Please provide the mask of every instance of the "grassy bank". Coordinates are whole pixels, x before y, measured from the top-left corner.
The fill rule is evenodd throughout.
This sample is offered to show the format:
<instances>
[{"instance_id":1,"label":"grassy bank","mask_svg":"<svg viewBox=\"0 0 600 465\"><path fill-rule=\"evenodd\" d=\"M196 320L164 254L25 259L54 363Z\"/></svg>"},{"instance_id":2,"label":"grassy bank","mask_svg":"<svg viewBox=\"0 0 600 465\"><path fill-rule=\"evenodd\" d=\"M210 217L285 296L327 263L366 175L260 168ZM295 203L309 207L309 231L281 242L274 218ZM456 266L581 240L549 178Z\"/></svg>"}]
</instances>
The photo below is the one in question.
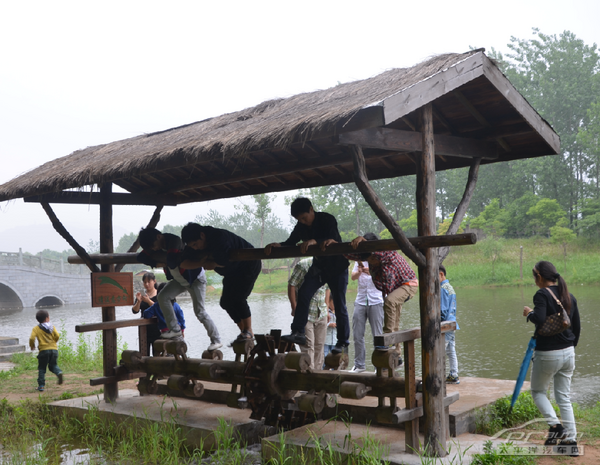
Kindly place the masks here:
<instances>
[{"instance_id":1,"label":"grassy bank","mask_svg":"<svg viewBox=\"0 0 600 465\"><path fill-rule=\"evenodd\" d=\"M526 239L484 240L474 245L455 247L444 262L453 286L457 288L493 286L509 286L532 285L531 271L535 263L540 260L551 261L569 284L600 284L600 241L593 242L580 238L568 245L566 261L564 260L562 245L552 244L548 238L535 237ZM264 294L287 292L288 271L284 269L276 269L272 273L260 275L254 288L254 292ZM523 247L523 280L520 276L520 261L521 247ZM349 280L349 292L356 292L356 281ZM213 272L208 272L209 282L220 282ZM218 288L208 292L221 292ZM409 262L415 271L417 266ZM492 252L496 252L496 257L491 256ZM494 242L494 247L490 247L490 242Z\"/></svg>"}]
</instances>

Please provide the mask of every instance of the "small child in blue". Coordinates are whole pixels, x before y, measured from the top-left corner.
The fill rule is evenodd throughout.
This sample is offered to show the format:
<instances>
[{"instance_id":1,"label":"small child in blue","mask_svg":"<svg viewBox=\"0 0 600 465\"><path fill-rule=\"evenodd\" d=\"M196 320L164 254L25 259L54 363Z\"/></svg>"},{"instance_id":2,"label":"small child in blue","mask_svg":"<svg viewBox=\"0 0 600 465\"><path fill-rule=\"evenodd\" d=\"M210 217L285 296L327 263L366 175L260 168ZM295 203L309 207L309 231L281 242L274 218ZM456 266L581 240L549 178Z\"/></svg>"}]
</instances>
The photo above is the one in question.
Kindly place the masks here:
<instances>
[{"instance_id":1,"label":"small child in blue","mask_svg":"<svg viewBox=\"0 0 600 465\"><path fill-rule=\"evenodd\" d=\"M148 318L157 317L158 322L157 322L159 330L163 333L169 330L166 323L162 310L161 310L158 302L143 311L143 317ZM173 298L173 307L175 315L181 328L182 336L186 327L183 312L180 306L176 302ZM159 294L163 287L165 287L166 283L161 283L158 287Z\"/></svg>"},{"instance_id":2,"label":"small child in blue","mask_svg":"<svg viewBox=\"0 0 600 465\"><path fill-rule=\"evenodd\" d=\"M439 277L441 288L440 302L441 304L441 321L456 321L456 294L454 290L446 276L446 270L443 265L439 265ZM449 372L445 382L448 384L460 384L458 373L458 363L455 348L455 331L450 331L445 333L445 350L448 357L449 365ZM457 322L456 329L460 329Z\"/></svg>"}]
</instances>

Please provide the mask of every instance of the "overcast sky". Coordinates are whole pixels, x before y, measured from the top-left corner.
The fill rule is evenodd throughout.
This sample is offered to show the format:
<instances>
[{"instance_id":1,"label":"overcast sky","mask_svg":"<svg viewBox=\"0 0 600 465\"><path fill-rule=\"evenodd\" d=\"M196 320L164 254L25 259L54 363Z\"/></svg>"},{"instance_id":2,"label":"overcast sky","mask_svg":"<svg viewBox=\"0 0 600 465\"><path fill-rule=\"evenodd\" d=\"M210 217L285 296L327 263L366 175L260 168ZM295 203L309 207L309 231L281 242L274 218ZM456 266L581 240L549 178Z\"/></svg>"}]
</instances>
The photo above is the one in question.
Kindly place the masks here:
<instances>
[{"instance_id":1,"label":"overcast sky","mask_svg":"<svg viewBox=\"0 0 600 465\"><path fill-rule=\"evenodd\" d=\"M500 2L430 0L426 2L325 0L315 1L136 1L70 2L46 1L0 2L0 184L55 158L65 156L79 149L173 127L253 106L265 100L325 88L344 82L370 77L391 68L411 66L437 53L468 51L470 46L506 51L511 36L530 39L533 26L550 35L569 30L588 44L600 43L600 4L598 0L545 1L511 0ZM66 249L69 245L54 232L40 205L16 201L0 203L0 251ZM54 205L58 217L84 247L98 235L98 212L95 206ZM212 208L231 214L234 200L165 207L160 225L184 223ZM114 207L115 242L124 233L135 232L149 221L153 207ZM286 222L289 218L281 193L277 195L278 213Z\"/></svg>"}]
</instances>

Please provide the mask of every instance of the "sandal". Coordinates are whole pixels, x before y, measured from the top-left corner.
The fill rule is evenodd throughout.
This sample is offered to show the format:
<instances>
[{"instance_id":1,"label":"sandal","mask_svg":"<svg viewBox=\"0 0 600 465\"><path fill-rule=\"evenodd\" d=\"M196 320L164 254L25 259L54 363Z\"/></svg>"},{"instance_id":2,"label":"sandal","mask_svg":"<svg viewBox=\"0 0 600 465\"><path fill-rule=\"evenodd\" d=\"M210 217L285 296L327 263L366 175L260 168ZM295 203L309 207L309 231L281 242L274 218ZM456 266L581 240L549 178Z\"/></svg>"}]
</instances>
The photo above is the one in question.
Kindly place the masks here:
<instances>
[{"instance_id":1,"label":"sandal","mask_svg":"<svg viewBox=\"0 0 600 465\"><path fill-rule=\"evenodd\" d=\"M241 341L252 340L253 338L252 334L249 331L245 330L244 330L237 336L236 341Z\"/></svg>"}]
</instances>

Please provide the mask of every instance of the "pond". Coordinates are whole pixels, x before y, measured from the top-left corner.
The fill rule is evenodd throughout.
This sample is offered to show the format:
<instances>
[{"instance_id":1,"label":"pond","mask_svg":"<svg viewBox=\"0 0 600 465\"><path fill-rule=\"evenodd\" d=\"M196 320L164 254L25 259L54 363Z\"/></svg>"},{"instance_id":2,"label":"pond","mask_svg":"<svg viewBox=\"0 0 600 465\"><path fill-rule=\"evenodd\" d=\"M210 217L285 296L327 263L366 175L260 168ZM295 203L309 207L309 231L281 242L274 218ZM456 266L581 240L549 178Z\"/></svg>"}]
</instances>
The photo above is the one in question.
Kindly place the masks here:
<instances>
[{"instance_id":1,"label":"pond","mask_svg":"<svg viewBox=\"0 0 600 465\"><path fill-rule=\"evenodd\" d=\"M457 289L458 321L461 329L457 332L456 345L461 377L480 377L496 379L515 379L533 328L522 316L523 305L532 306L532 298L537 288L531 287L516 288ZM600 311L597 301L600 288L592 286L577 286L570 289L578 301L582 323L582 333L576 352L576 367L572 388L572 400L582 405L593 405L600 400L600 320ZM272 329L281 329L288 334L292 319L286 295L263 295L253 294L250 299L254 329L256 333L267 333ZM65 327L67 339L75 342L78 335L73 331L76 324L101 322L101 310L81 305L60 307L49 310L52 322L59 328ZM21 344L27 345L31 330L36 323L35 317L36 309L29 308L16 312L0 312L0 336L19 338ZM184 294L178 301L184 310L187 327L185 331L189 357L199 358L209 343L205 330L195 317L192 308L191 300ZM232 341L240 331L219 306L219 295L215 293L207 297L207 309L218 327L224 343ZM419 326L418 297L405 304L400 325L405 329ZM138 348L137 328L118 329L118 337L132 349ZM129 307L117 307L116 314L118 320L134 318ZM373 348L369 326L367 325L366 343L368 354ZM231 349L223 347L224 359L233 360L234 355ZM354 294L348 293L349 314L353 312ZM420 377L421 363L419 355L420 347L417 340L417 370ZM350 347L350 368L353 363L353 343ZM373 370L368 360L367 368Z\"/></svg>"}]
</instances>

